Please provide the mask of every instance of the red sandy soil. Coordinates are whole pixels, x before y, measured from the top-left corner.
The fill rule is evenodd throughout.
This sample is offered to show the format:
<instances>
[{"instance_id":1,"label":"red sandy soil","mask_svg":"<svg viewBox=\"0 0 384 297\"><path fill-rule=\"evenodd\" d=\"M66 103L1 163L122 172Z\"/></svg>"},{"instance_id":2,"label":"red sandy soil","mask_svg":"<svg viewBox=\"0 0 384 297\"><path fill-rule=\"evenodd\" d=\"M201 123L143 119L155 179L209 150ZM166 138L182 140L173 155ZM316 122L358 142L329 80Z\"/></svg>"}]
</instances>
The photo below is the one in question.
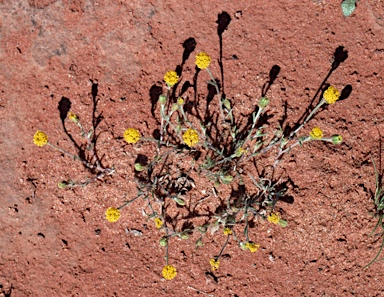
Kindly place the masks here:
<instances>
[{"instance_id":1,"label":"red sandy soil","mask_svg":"<svg viewBox=\"0 0 384 297\"><path fill-rule=\"evenodd\" d=\"M0 92L1 142L0 207L0 296L356 296L384 296L384 261L364 269L380 248L380 233L369 236L374 227L372 192L376 186L370 154L379 164L384 123L383 89L384 49L384 5L382 1L362 0L353 15L347 18L342 15L339 1L174 1L129 1L51 0L1 1ZM294 150L281 163L282 178L292 181L287 193L295 199L292 204L280 202L276 206L289 225L284 229L266 222L250 229L250 237L261 245L260 250L253 254L241 250L233 239L227 247L219 269L211 273L209 259L219 251L225 239L223 234L204 238L205 245L196 251L194 244L196 236L187 241L171 240L169 262L179 270L175 279L166 282L161 276L164 260L164 249L157 243L162 234L141 214L146 202L138 200L122 211L122 217L114 224L106 221L104 214L108 207L121 205L126 193L129 199L136 196L133 165L138 154L147 155L146 145L127 145L122 138L125 129L132 126L149 137L158 126L157 106L152 116L151 95L164 88L163 73L182 64L185 43L194 39L197 46L183 65L182 81L192 81L195 73L194 56L198 51L207 51L213 59L210 69L220 79L220 42L221 38L225 94L235 106L235 112L249 114L258 99L274 65L280 66L280 72L267 93L271 101L268 111L273 125L286 115L285 125L295 124L304 113L324 81L341 90L347 86L351 91L348 97L316 114L310 126L320 126L326 135L341 134L345 142L338 146L321 142L312 142ZM52 143L75 153L73 145L64 132L58 106L63 97L68 98L85 127L91 127L94 107L91 89L98 84L96 115L102 116L96 131L99 135L97 150L104 164L117 168L115 173L84 188L58 189L57 182L71 178L80 180L90 175L81 164L47 147L38 148L32 141L35 130L43 130ZM196 91L203 100L207 93L207 73L199 73ZM334 53L339 47L349 56L330 74ZM217 26L218 14L230 15L230 22L219 38ZM206 186L197 181L196 192ZM67 124L72 134L76 134L74 126Z\"/></svg>"}]
</instances>

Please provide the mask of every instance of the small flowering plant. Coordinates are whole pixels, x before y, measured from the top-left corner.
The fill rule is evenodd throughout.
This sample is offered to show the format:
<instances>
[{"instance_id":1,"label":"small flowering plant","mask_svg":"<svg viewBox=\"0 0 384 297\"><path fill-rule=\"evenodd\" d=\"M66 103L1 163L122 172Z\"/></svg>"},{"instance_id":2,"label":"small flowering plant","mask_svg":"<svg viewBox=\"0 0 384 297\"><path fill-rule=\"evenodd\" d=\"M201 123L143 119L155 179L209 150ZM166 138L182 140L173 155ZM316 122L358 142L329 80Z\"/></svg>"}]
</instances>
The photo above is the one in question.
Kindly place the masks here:
<instances>
[{"instance_id":1,"label":"small flowering plant","mask_svg":"<svg viewBox=\"0 0 384 297\"><path fill-rule=\"evenodd\" d=\"M113 167L109 168L102 165L96 153L95 148L95 140L92 138L94 134L92 129L86 132L83 127L78 116L72 112L70 110L67 115L67 119L75 124L80 130L80 135L85 138L87 150L89 156L83 157L79 157L86 154L82 151L81 146L74 144L79 153L76 154L69 152L53 144L48 141L48 136L44 132L40 131L36 131L33 137L33 141L36 146L41 147L47 145L52 148L60 152L74 160L78 160L83 163L86 168L95 173L95 176L92 178L88 178L83 182L76 182L72 180L62 181L58 183L58 187L62 189L69 187L85 186L92 182L97 180L101 180L104 176L113 174L115 170Z\"/></svg>"},{"instance_id":2,"label":"small flowering plant","mask_svg":"<svg viewBox=\"0 0 384 297\"><path fill-rule=\"evenodd\" d=\"M161 275L166 280L173 280L177 274L177 267L169 264L169 249L173 240L188 240L194 237L196 250L203 247L205 236L221 236L223 243L219 252L207 258L207 265L214 272L226 265L223 253L229 242L234 242L239 251L253 254L258 252L262 243L258 243L256 232L250 232L251 228L255 229L262 224L269 224L270 228L285 228L289 224L276 209L277 203L287 197L287 184L281 181L285 175L276 179L276 172L282 171L279 165L291 151L311 142L328 142L336 145L342 143L342 137L338 135L327 135L327 127L309 126L308 124L322 107L335 105L340 98L340 92L333 86L325 86L316 106L309 108L302 120L290 129L275 128L266 121L272 100L263 93L262 97L254 101L248 110L254 110L246 116L235 110L230 98L223 93L220 80L215 77L210 68L215 61L206 51L200 51L195 56L195 69L194 82L198 83L198 78L202 76L207 79L208 94L205 105L191 99L179 85L187 78L179 71L169 70L162 76L164 84L156 106L158 126L150 136L135 128L135 123L120 132L127 148L135 146L144 148L146 160L137 159L132 167L137 187L137 194L117 207L113 206L106 207L105 218L109 223L115 223L124 217L123 209L141 197L145 204L143 213L155 232L159 233L159 245L164 251L165 264L162 268ZM36 131L33 140L38 147L48 145L81 162L88 168L97 172L95 179L99 179L114 172L114 168L107 168L102 165L94 150L93 131L85 131L77 115L70 111L67 118L80 128L81 134L87 141L88 154L87 158L81 158L52 145L43 131ZM209 199L213 207L206 206L206 213L202 215L197 210L200 204ZM59 183L60 187L74 186L79 184L69 181ZM196 190L195 179L205 188ZM221 195L223 187L230 194ZM264 168L260 172L257 167L258 163ZM197 220L204 216L204 222ZM200 106L206 106L205 112ZM384 217L380 217L380 225ZM195 98L201 98L195 93Z\"/></svg>"}]
</instances>

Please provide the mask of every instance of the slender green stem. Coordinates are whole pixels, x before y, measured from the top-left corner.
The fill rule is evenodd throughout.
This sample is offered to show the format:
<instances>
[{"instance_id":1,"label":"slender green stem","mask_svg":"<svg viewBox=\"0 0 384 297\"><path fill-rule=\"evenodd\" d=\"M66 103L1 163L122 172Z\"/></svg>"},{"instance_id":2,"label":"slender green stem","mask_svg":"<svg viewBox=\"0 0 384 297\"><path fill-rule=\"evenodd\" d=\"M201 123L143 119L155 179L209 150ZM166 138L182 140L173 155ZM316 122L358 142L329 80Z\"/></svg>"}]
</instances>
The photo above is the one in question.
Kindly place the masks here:
<instances>
[{"instance_id":1,"label":"slender green stem","mask_svg":"<svg viewBox=\"0 0 384 297\"><path fill-rule=\"evenodd\" d=\"M211 79L212 83L212 85L214 85L216 92L218 96L218 101L220 109L221 119L222 117L222 122L226 121L225 120L225 118L222 105L221 99L221 94L219 88L215 79L213 75L209 69L210 68L206 68L207 71Z\"/></svg>"},{"instance_id":2,"label":"slender green stem","mask_svg":"<svg viewBox=\"0 0 384 297\"><path fill-rule=\"evenodd\" d=\"M117 209L121 209L126 206L133 202L143 195L145 193L142 193L138 195L134 198L130 200L125 202L124 204L117 208Z\"/></svg>"},{"instance_id":3,"label":"slender green stem","mask_svg":"<svg viewBox=\"0 0 384 297\"><path fill-rule=\"evenodd\" d=\"M97 169L101 171L104 169L101 165L95 153L94 149L94 145L89 137L88 133L86 133L83 127L80 122L79 120L76 124L80 127L82 134L86 139L88 146L89 149L88 149L91 155L91 162L94 162L96 165Z\"/></svg>"},{"instance_id":4,"label":"slender green stem","mask_svg":"<svg viewBox=\"0 0 384 297\"><path fill-rule=\"evenodd\" d=\"M302 145L302 144L311 140L314 140L309 136L302 140L299 140L295 143L291 145L287 148L283 150L280 150L280 151L277 156L275 161L273 167L276 167L282 155L289 151L293 148L298 145Z\"/></svg>"},{"instance_id":5,"label":"slender green stem","mask_svg":"<svg viewBox=\"0 0 384 297\"><path fill-rule=\"evenodd\" d=\"M248 142L252 135L254 129L263 110L264 110L263 108L259 108L256 115L253 119L253 123L251 128L248 134L248 135L244 141L245 142L241 145L244 147L247 142Z\"/></svg>"},{"instance_id":6,"label":"slender green stem","mask_svg":"<svg viewBox=\"0 0 384 297\"><path fill-rule=\"evenodd\" d=\"M378 252L373 260L367 264L364 268L368 268L369 266L375 262L381 253L384 247L384 233L382 236L382 241L381 246Z\"/></svg>"},{"instance_id":7,"label":"slender green stem","mask_svg":"<svg viewBox=\"0 0 384 297\"><path fill-rule=\"evenodd\" d=\"M301 125L294 131L289 135L289 139L290 139L300 131L303 127L312 117L317 111L320 107L326 103L324 99L322 99L318 104L307 117Z\"/></svg>"},{"instance_id":8,"label":"slender green stem","mask_svg":"<svg viewBox=\"0 0 384 297\"><path fill-rule=\"evenodd\" d=\"M230 235L229 233L227 236L227 238L221 250L220 251L219 255L216 257L215 257L217 261L219 258L220 258L225 248L229 241Z\"/></svg>"},{"instance_id":9,"label":"slender green stem","mask_svg":"<svg viewBox=\"0 0 384 297\"><path fill-rule=\"evenodd\" d=\"M66 151L63 149L52 144L48 142L47 144L51 147L74 159L74 160L78 160L82 162L87 168L92 169L97 169L101 171L103 171L103 169L96 166L90 163L83 159L78 156Z\"/></svg>"}]
</instances>

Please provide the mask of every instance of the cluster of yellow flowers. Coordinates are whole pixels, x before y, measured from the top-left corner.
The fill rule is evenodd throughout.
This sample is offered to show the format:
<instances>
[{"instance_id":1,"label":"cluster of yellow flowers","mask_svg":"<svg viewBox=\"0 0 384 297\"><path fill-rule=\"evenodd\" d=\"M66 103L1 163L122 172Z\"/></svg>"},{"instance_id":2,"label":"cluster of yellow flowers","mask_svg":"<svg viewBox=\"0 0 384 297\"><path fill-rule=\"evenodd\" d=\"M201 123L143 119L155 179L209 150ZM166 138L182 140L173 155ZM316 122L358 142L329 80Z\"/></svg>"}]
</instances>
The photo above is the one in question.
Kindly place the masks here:
<instances>
[{"instance_id":1,"label":"cluster of yellow flowers","mask_svg":"<svg viewBox=\"0 0 384 297\"><path fill-rule=\"evenodd\" d=\"M177 73L175 71L171 70L164 75L164 81L171 87L172 87L179 81L179 77Z\"/></svg>"},{"instance_id":2,"label":"cluster of yellow flowers","mask_svg":"<svg viewBox=\"0 0 384 297\"><path fill-rule=\"evenodd\" d=\"M216 271L219 267L220 265L220 261L218 259L212 258L209 263L210 263L212 271Z\"/></svg>"},{"instance_id":3,"label":"cluster of yellow flowers","mask_svg":"<svg viewBox=\"0 0 384 297\"><path fill-rule=\"evenodd\" d=\"M162 270L162 276L167 280L171 280L176 277L177 273L177 271L175 267L171 265L166 265Z\"/></svg>"},{"instance_id":4,"label":"cluster of yellow flowers","mask_svg":"<svg viewBox=\"0 0 384 297\"><path fill-rule=\"evenodd\" d=\"M106 210L105 215L106 219L110 222L115 222L120 218L121 214L120 215L120 210L114 207L110 207Z\"/></svg>"},{"instance_id":5,"label":"cluster of yellow flowers","mask_svg":"<svg viewBox=\"0 0 384 297\"><path fill-rule=\"evenodd\" d=\"M41 147L47 144L48 142L48 136L43 132L38 130L34 135L33 140L34 144L40 147Z\"/></svg>"},{"instance_id":6,"label":"cluster of yellow flowers","mask_svg":"<svg viewBox=\"0 0 384 297\"><path fill-rule=\"evenodd\" d=\"M340 97L340 93L335 87L331 86L329 86L325 92L324 90L323 97L326 103L330 104L334 104Z\"/></svg>"},{"instance_id":7,"label":"cluster of yellow flowers","mask_svg":"<svg viewBox=\"0 0 384 297\"><path fill-rule=\"evenodd\" d=\"M159 229L162 227L163 223L163 221L159 218L155 218L154 221L156 228Z\"/></svg>"},{"instance_id":8,"label":"cluster of yellow flowers","mask_svg":"<svg viewBox=\"0 0 384 297\"><path fill-rule=\"evenodd\" d=\"M197 132L193 129L188 129L183 135L182 137L186 145L190 146L188 147L193 147L195 145L199 142L199 137Z\"/></svg>"},{"instance_id":9,"label":"cluster of yellow flowers","mask_svg":"<svg viewBox=\"0 0 384 297\"><path fill-rule=\"evenodd\" d=\"M272 212L267 218L268 221L272 223L277 225L279 222L281 218L279 213L278 212L274 213Z\"/></svg>"},{"instance_id":10,"label":"cluster of yellow flowers","mask_svg":"<svg viewBox=\"0 0 384 297\"><path fill-rule=\"evenodd\" d=\"M340 93L334 86L330 86L323 92L323 100L319 104L334 104L340 97ZM211 57L205 52L199 52L195 58L195 64L198 69L206 69L213 79L209 68L211 61ZM187 146L192 147L199 143L199 134L195 129L189 128L182 135L182 139ZM133 128L129 128L124 131L124 140L129 144L136 144L141 138L140 132ZM168 91L179 82L180 78L176 71L170 70L164 74L164 80L168 87ZM105 217L107 221L113 223L119 220L121 216L120 208L110 207L105 212ZM176 266L168 265L168 257L167 261L162 270L162 276L167 280L171 280L175 278L177 274ZM40 147L48 144L48 136L43 132L38 130L34 135L33 140L34 144ZM250 241L240 242L240 247L244 250L248 250L253 253L257 252L261 245ZM281 226L286 226L286 221L282 220L278 212L273 212L268 215L267 220L276 225L280 223ZM318 127L314 127L309 134L310 138L316 140L323 140L323 131ZM209 260L212 271L216 271L220 266L219 258L221 254ZM172 105L173 111L180 110L183 112L182 106L185 102L182 97L178 97L176 103ZM79 117L72 112L68 112L68 119L80 126ZM155 217L153 220L157 229L161 229L165 223L160 217ZM238 147L232 156L240 157L248 151L242 147ZM267 106L269 102L269 98L263 97L259 103L259 107L263 108ZM339 134L332 137L332 142L337 144L342 142L342 138ZM161 238L160 243L161 246L168 246L168 235ZM228 236L233 234L231 227L224 227L223 234ZM167 96L161 95L158 100L162 105L166 104ZM134 165L137 171L143 170L143 166L138 163ZM188 238L188 235L184 234L185 238Z\"/></svg>"},{"instance_id":11,"label":"cluster of yellow flowers","mask_svg":"<svg viewBox=\"0 0 384 297\"><path fill-rule=\"evenodd\" d=\"M138 142L140 139L140 135L139 131L133 128L129 128L125 130L124 134L124 138L126 142L130 144L134 144Z\"/></svg>"},{"instance_id":12,"label":"cluster of yellow flowers","mask_svg":"<svg viewBox=\"0 0 384 297\"><path fill-rule=\"evenodd\" d=\"M209 55L205 52L201 52L197 54L195 58L195 62L196 66L200 69L207 69L211 63L211 59ZM167 84L169 87L173 87L174 85L178 83L180 78L176 71L170 70L164 75L164 80Z\"/></svg>"},{"instance_id":13,"label":"cluster of yellow flowers","mask_svg":"<svg viewBox=\"0 0 384 297\"><path fill-rule=\"evenodd\" d=\"M252 242L247 242L244 244L244 248L248 250L253 253L257 251L258 251L258 250L260 246L260 244L256 244Z\"/></svg>"},{"instance_id":14,"label":"cluster of yellow flowers","mask_svg":"<svg viewBox=\"0 0 384 297\"><path fill-rule=\"evenodd\" d=\"M210 56L205 52L200 52L200 53L196 55L195 63L197 67L201 69L205 69L209 67L211 60Z\"/></svg>"},{"instance_id":15,"label":"cluster of yellow flowers","mask_svg":"<svg viewBox=\"0 0 384 297\"><path fill-rule=\"evenodd\" d=\"M314 127L311 131L310 133L310 137L313 139L321 139L323 136L323 132L319 127Z\"/></svg>"}]
</instances>

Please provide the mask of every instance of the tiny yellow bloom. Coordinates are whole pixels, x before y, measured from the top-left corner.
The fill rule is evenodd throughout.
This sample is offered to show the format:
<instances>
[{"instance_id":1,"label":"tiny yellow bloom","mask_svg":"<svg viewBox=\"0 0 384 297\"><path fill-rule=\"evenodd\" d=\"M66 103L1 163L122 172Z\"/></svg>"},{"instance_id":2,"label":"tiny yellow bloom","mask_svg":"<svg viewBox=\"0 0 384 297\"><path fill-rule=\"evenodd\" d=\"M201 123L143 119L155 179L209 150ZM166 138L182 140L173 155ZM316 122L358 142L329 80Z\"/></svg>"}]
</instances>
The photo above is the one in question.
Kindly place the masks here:
<instances>
[{"instance_id":1,"label":"tiny yellow bloom","mask_svg":"<svg viewBox=\"0 0 384 297\"><path fill-rule=\"evenodd\" d=\"M163 221L159 218L155 218L154 221L156 228L159 229L162 227L163 223Z\"/></svg>"},{"instance_id":2,"label":"tiny yellow bloom","mask_svg":"<svg viewBox=\"0 0 384 297\"><path fill-rule=\"evenodd\" d=\"M214 271L218 269L220 265L220 261L218 259L212 258L211 260L210 258L210 263L212 271Z\"/></svg>"},{"instance_id":3,"label":"tiny yellow bloom","mask_svg":"<svg viewBox=\"0 0 384 297\"><path fill-rule=\"evenodd\" d=\"M120 218L121 214L120 215L120 210L114 207L110 207L106 210L105 214L106 218L109 222L115 222Z\"/></svg>"},{"instance_id":4,"label":"tiny yellow bloom","mask_svg":"<svg viewBox=\"0 0 384 297\"><path fill-rule=\"evenodd\" d=\"M179 105L183 105L184 103L184 99L181 97L180 96L177 100L177 104Z\"/></svg>"},{"instance_id":5,"label":"tiny yellow bloom","mask_svg":"<svg viewBox=\"0 0 384 297\"><path fill-rule=\"evenodd\" d=\"M259 249L260 245L261 244L256 244L252 242L246 242L245 246L249 251L253 253L257 251Z\"/></svg>"},{"instance_id":6,"label":"tiny yellow bloom","mask_svg":"<svg viewBox=\"0 0 384 297\"><path fill-rule=\"evenodd\" d=\"M237 157L241 157L245 152L246 154L246 150L241 147L239 148L235 151L235 156Z\"/></svg>"},{"instance_id":7,"label":"tiny yellow bloom","mask_svg":"<svg viewBox=\"0 0 384 297\"><path fill-rule=\"evenodd\" d=\"M175 85L179 80L179 77L175 71L171 70L164 75L164 81L171 87Z\"/></svg>"},{"instance_id":8,"label":"tiny yellow bloom","mask_svg":"<svg viewBox=\"0 0 384 297\"><path fill-rule=\"evenodd\" d=\"M267 218L268 221L274 224L278 224L278 223L280 220L280 214L278 213L274 213L272 212Z\"/></svg>"},{"instance_id":9,"label":"tiny yellow bloom","mask_svg":"<svg viewBox=\"0 0 384 297\"><path fill-rule=\"evenodd\" d=\"M166 265L162 270L162 276L167 280L171 280L176 277L177 273L176 268L174 266L170 265Z\"/></svg>"},{"instance_id":10,"label":"tiny yellow bloom","mask_svg":"<svg viewBox=\"0 0 384 297\"><path fill-rule=\"evenodd\" d=\"M205 69L209 67L211 60L210 56L205 52L200 52L200 53L196 55L196 59L195 63L197 67L201 69Z\"/></svg>"},{"instance_id":11,"label":"tiny yellow bloom","mask_svg":"<svg viewBox=\"0 0 384 297\"><path fill-rule=\"evenodd\" d=\"M77 115L71 112L68 113L68 118L72 121L77 124L79 121L79 119Z\"/></svg>"},{"instance_id":12,"label":"tiny yellow bloom","mask_svg":"<svg viewBox=\"0 0 384 297\"><path fill-rule=\"evenodd\" d=\"M310 137L313 139L321 139L323 136L323 132L319 127L314 127L311 131L310 133Z\"/></svg>"},{"instance_id":13,"label":"tiny yellow bloom","mask_svg":"<svg viewBox=\"0 0 384 297\"><path fill-rule=\"evenodd\" d=\"M231 235L232 234L232 230L228 227L225 227L223 232L225 236L226 235Z\"/></svg>"},{"instance_id":14,"label":"tiny yellow bloom","mask_svg":"<svg viewBox=\"0 0 384 297\"><path fill-rule=\"evenodd\" d=\"M327 90L323 92L323 97L326 103L330 104L334 104L339 98L340 97L340 93L335 87L331 86L329 86Z\"/></svg>"},{"instance_id":15,"label":"tiny yellow bloom","mask_svg":"<svg viewBox=\"0 0 384 297\"><path fill-rule=\"evenodd\" d=\"M135 144L140 139L140 135L139 131L133 128L129 128L125 130L124 134L124 138L127 143L131 144Z\"/></svg>"},{"instance_id":16,"label":"tiny yellow bloom","mask_svg":"<svg viewBox=\"0 0 384 297\"><path fill-rule=\"evenodd\" d=\"M38 130L34 135L33 140L34 144L40 147L41 147L47 144L48 142L48 136L43 132Z\"/></svg>"},{"instance_id":17,"label":"tiny yellow bloom","mask_svg":"<svg viewBox=\"0 0 384 297\"><path fill-rule=\"evenodd\" d=\"M183 135L182 137L185 143L186 144L190 147L192 147L198 143L199 142L199 138L198 134L195 130L191 129L188 129Z\"/></svg>"}]
</instances>

